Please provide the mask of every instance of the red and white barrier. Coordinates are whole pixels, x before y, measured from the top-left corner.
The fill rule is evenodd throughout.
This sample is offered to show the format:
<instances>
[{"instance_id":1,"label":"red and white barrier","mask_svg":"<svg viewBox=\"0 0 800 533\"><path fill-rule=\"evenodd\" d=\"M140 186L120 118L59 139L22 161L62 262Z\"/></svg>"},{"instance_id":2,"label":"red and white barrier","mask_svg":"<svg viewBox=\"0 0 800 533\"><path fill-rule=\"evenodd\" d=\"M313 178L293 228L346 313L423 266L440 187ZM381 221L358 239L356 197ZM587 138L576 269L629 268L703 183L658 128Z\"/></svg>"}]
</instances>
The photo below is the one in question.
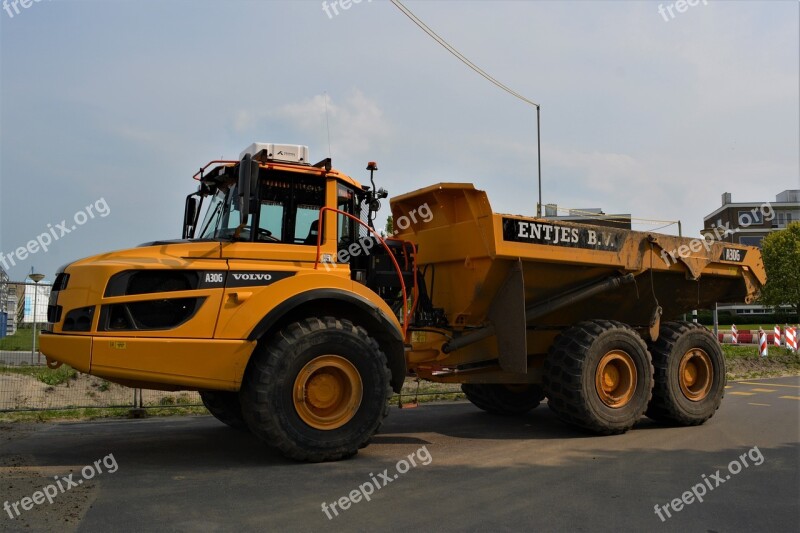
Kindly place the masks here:
<instances>
[{"instance_id":1,"label":"red and white barrier","mask_svg":"<svg viewBox=\"0 0 800 533\"><path fill-rule=\"evenodd\" d=\"M798 348L797 335L797 329L793 327L785 327L786 339L786 347L792 351L797 352Z\"/></svg>"},{"instance_id":2,"label":"red and white barrier","mask_svg":"<svg viewBox=\"0 0 800 533\"><path fill-rule=\"evenodd\" d=\"M759 337L759 352L762 357L768 357L768 351L767 334L760 328L758 333Z\"/></svg>"},{"instance_id":3,"label":"red and white barrier","mask_svg":"<svg viewBox=\"0 0 800 533\"><path fill-rule=\"evenodd\" d=\"M731 341L732 344L737 344L738 342L738 331L735 325L731 324L731 332L732 336Z\"/></svg>"},{"instance_id":4,"label":"red and white barrier","mask_svg":"<svg viewBox=\"0 0 800 533\"><path fill-rule=\"evenodd\" d=\"M774 337L773 341L776 348L780 348L781 344L781 329L779 325L775 325L774 332Z\"/></svg>"}]
</instances>

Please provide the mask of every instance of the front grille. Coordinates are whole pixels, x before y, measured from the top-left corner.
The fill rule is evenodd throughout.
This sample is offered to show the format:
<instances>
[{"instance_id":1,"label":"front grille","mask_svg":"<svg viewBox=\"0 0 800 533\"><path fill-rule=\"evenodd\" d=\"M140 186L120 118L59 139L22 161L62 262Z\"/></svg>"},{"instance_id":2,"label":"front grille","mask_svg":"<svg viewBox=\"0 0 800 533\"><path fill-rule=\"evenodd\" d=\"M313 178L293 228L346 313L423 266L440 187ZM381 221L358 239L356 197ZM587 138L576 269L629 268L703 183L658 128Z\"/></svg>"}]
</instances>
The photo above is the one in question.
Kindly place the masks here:
<instances>
[{"instance_id":1,"label":"front grille","mask_svg":"<svg viewBox=\"0 0 800 533\"><path fill-rule=\"evenodd\" d=\"M193 317L205 301L205 297L198 298L187 298L163 299L139 302L124 303L102 306L99 330L104 331L157 330L171 329L179 326Z\"/></svg>"},{"instance_id":2,"label":"front grille","mask_svg":"<svg viewBox=\"0 0 800 533\"><path fill-rule=\"evenodd\" d=\"M166 292L170 292L194 290L198 288L200 277L198 271L158 270L139 270L121 272L111 277L105 291L105 297L111 297Z\"/></svg>"}]
</instances>

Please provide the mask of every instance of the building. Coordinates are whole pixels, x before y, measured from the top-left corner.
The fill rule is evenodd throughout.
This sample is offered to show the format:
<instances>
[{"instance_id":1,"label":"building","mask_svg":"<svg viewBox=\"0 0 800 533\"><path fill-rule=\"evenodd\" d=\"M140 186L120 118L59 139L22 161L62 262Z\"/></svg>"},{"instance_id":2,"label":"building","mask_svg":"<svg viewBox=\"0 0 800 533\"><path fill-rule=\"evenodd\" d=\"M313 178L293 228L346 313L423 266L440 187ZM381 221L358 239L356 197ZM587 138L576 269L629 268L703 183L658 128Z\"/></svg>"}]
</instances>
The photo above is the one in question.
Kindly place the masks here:
<instances>
[{"instance_id":1,"label":"building","mask_svg":"<svg viewBox=\"0 0 800 533\"><path fill-rule=\"evenodd\" d=\"M725 192L722 196L722 205L704 218L703 235L710 234L717 240L717 235L726 234L720 240L728 242L760 247L762 239L770 233L784 228L793 221L800 221L800 189L798 190L786 190L776 195L776 200L772 202L733 202L731 193ZM719 230L714 235L714 228L721 228L726 231Z\"/></svg>"},{"instance_id":2,"label":"building","mask_svg":"<svg viewBox=\"0 0 800 533\"><path fill-rule=\"evenodd\" d=\"M700 233L711 235L716 241L721 234L721 241L760 247L762 239L772 232L784 229L789 223L800 220L800 190L786 190L776 195L775 202L733 202L731 193L725 192L722 196L722 205L704 218L704 228ZM731 312L746 320L748 316L752 318L773 312L772 308L754 304L743 304L719 305L719 311ZM714 227L723 229L714 232Z\"/></svg>"},{"instance_id":3,"label":"building","mask_svg":"<svg viewBox=\"0 0 800 533\"><path fill-rule=\"evenodd\" d=\"M556 204L545 204L545 218L553 220L607 227L631 230L631 214L605 214L601 208L571 209L560 209L567 212L567 215L558 215L559 209Z\"/></svg>"},{"instance_id":4,"label":"building","mask_svg":"<svg viewBox=\"0 0 800 533\"><path fill-rule=\"evenodd\" d=\"M19 299L17 293L17 286L13 285L8 285L5 287L0 289L1 290L7 293L7 305L6 309L7 317L6 316L7 324L7 334L12 335L16 333L18 325L17 316L18 303Z\"/></svg>"},{"instance_id":5,"label":"building","mask_svg":"<svg viewBox=\"0 0 800 533\"><path fill-rule=\"evenodd\" d=\"M24 293L22 301L23 310L22 317L22 322L30 324L35 321L38 324L47 322L47 310L49 298L51 290L51 284L47 280L43 280L35 285L31 283L24 285Z\"/></svg>"}]
</instances>

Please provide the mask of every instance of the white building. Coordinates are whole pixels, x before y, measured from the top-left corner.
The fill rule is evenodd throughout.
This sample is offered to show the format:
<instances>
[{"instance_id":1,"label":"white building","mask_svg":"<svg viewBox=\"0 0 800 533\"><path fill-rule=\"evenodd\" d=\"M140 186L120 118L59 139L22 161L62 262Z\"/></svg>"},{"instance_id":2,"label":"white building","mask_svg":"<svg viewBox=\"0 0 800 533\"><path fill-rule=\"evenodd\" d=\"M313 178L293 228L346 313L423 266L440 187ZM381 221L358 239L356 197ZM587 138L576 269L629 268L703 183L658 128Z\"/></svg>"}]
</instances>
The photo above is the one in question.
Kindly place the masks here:
<instances>
[{"instance_id":1,"label":"white building","mask_svg":"<svg viewBox=\"0 0 800 533\"><path fill-rule=\"evenodd\" d=\"M47 322L47 311L49 298L51 290L51 284L48 280L43 280L36 285L28 284L25 287L23 304L24 306L22 322L28 324L32 323L35 319L35 323L43 323Z\"/></svg>"}]
</instances>

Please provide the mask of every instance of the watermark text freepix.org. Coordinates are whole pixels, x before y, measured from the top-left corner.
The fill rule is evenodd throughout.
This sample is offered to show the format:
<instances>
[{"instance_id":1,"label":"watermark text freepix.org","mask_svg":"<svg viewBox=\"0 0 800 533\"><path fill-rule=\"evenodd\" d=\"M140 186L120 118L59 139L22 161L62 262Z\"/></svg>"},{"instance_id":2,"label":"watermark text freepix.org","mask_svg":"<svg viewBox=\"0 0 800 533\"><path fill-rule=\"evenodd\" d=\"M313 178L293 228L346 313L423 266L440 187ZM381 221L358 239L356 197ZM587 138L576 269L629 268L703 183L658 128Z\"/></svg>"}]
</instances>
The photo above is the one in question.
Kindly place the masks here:
<instances>
[{"instance_id":1,"label":"watermark text freepix.org","mask_svg":"<svg viewBox=\"0 0 800 533\"><path fill-rule=\"evenodd\" d=\"M654 511L662 523L673 516L670 510L675 513L679 512L685 507L696 501L702 503L707 494L741 472L743 468L749 468L748 457L754 466L760 466L765 459L761 451L755 446L732 461L728 465L728 474L723 474L718 470L709 476L701 475L701 482L693 486L690 490L683 492L680 498L676 498L663 505L655 504Z\"/></svg>"},{"instance_id":2,"label":"watermark text freepix.org","mask_svg":"<svg viewBox=\"0 0 800 533\"><path fill-rule=\"evenodd\" d=\"M694 7L701 3L707 6L708 4L708 0L678 0L673 3L667 4L666 9L663 4L659 4L658 9L659 14L663 17L664 21L668 22L678 16L673 12L673 8L679 14L687 11L689 7ZM668 12L669 16L666 16Z\"/></svg>"},{"instance_id":3,"label":"watermark text freepix.org","mask_svg":"<svg viewBox=\"0 0 800 533\"><path fill-rule=\"evenodd\" d=\"M724 224L713 226L710 232L706 233L702 238L693 238L688 245L682 245L673 251L662 250L661 255L662 260L669 266L678 262L679 257L684 259L691 256L692 253L696 253L705 248L707 252L711 252L711 247L715 242L724 240L724 238L735 233L741 229L745 229L755 223L760 223L774 219L775 215L774 209L768 201L763 204L749 211L740 213L739 222L739 228L731 229L729 221Z\"/></svg>"},{"instance_id":4,"label":"watermark text freepix.org","mask_svg":"<svg viewBox=\"0 0 800 533\"><path fill-rule=\"evenodd\" d=\"M38 3L43 0L3 0L2 5L3 9L11 19L16 15L22 14L20 8L27 9L31 7L34 3Z\"/></svg>"},{"instance_id":5,"label":"watermark text freepix.org","mask_svg":"<svg viewBox=\"0 0 800 533\"><path fill-rule=\"evenodd\" d=\"M327 0L323 0L322 5L322 9L330 19L339 15L339 7L344 11L348 10L355 4L359 4L364 0L334 0L329 4ZM373 1L371 0L367 0L368 3Z\"/></svg>"},{"instance_id":6,"label":"watermark text freepix.org","mask_svg":"<svg viewBox=\"0 0 800 533\"><path fill-rule=\"evenodd\" d=\"M55 482L50 484L28 496L14 502L4 501L3 508L12 520L21 515L20 508L24 511L29 511L36 505L40 505L47 501L48 505L52 504L56 496L79 486L83 484L85 480L89 480L104 473L103 465L106 473L115 473L118 469L118 464L112 453L82 468L81 473L82 478L73 479L73 472L66 476L54 476Z\"/></svg>"},{"instance_id":7,"label":"watermark text freepix.org","mask_svg":"<svg viewBox=\"0 0 800 533\"><path fill-rule=\"evenodd\" d=\"M399 478L400 474L405 474L412 468L418 466L417 459L421 465L429 465L432 461L432 457L425 445L403 459L399 460L395 465L396 473L390 475L389 470L385 469L376 476L370 472L370 481L363 483L356 489L329 504L324 502L320 505L322 511L330 521L339 514L339 510L344 511L350 508L350 506L363 500L370 501L373 494L395 480Z\"/></svg>"},{"instance_id":8,"label":"watermark text freepix.org","mask_svg":"<svg viewBox=\"0 0 800 533\"><path fill-rule=\"evenodd\" d=\"M72 219L74 223L69 225L66 219L56 224L47 224L48 231L42 233L35 238L27 242L26 246L21 246L9 253L0 252L0 264L6 270L25 260L29 256L42 251L47 252L50 246L56 241L75 230L97 216L104 218L110 214L110 208L103 197L88 205L83 209L75 213Z\"/></svg>"},{"instance_id":9,"label":"watermark text freepix.org","mask_svg":"<svg viewBox=\"0 0 800 533\"><path fill-rule=\"evenodd\" d=\"M378 244L378 240L371 235L367 235L350 244L349 246L340 250L336 255L336 263L332 262L332 256L329 261L323 258L323 263L327 271L337 268L339 264L344 264L349 263L352 257L357 257L361 255L367 256L371 254L372 248ZM408 215L402 215L393 221L393 232L391 237L396 236L400 231L409 228L412 224L417 225L419 222L428 223L433 219L433 213L428 204L426 203L418 207L409 211Z\"/></svg>"}]
</instances>

